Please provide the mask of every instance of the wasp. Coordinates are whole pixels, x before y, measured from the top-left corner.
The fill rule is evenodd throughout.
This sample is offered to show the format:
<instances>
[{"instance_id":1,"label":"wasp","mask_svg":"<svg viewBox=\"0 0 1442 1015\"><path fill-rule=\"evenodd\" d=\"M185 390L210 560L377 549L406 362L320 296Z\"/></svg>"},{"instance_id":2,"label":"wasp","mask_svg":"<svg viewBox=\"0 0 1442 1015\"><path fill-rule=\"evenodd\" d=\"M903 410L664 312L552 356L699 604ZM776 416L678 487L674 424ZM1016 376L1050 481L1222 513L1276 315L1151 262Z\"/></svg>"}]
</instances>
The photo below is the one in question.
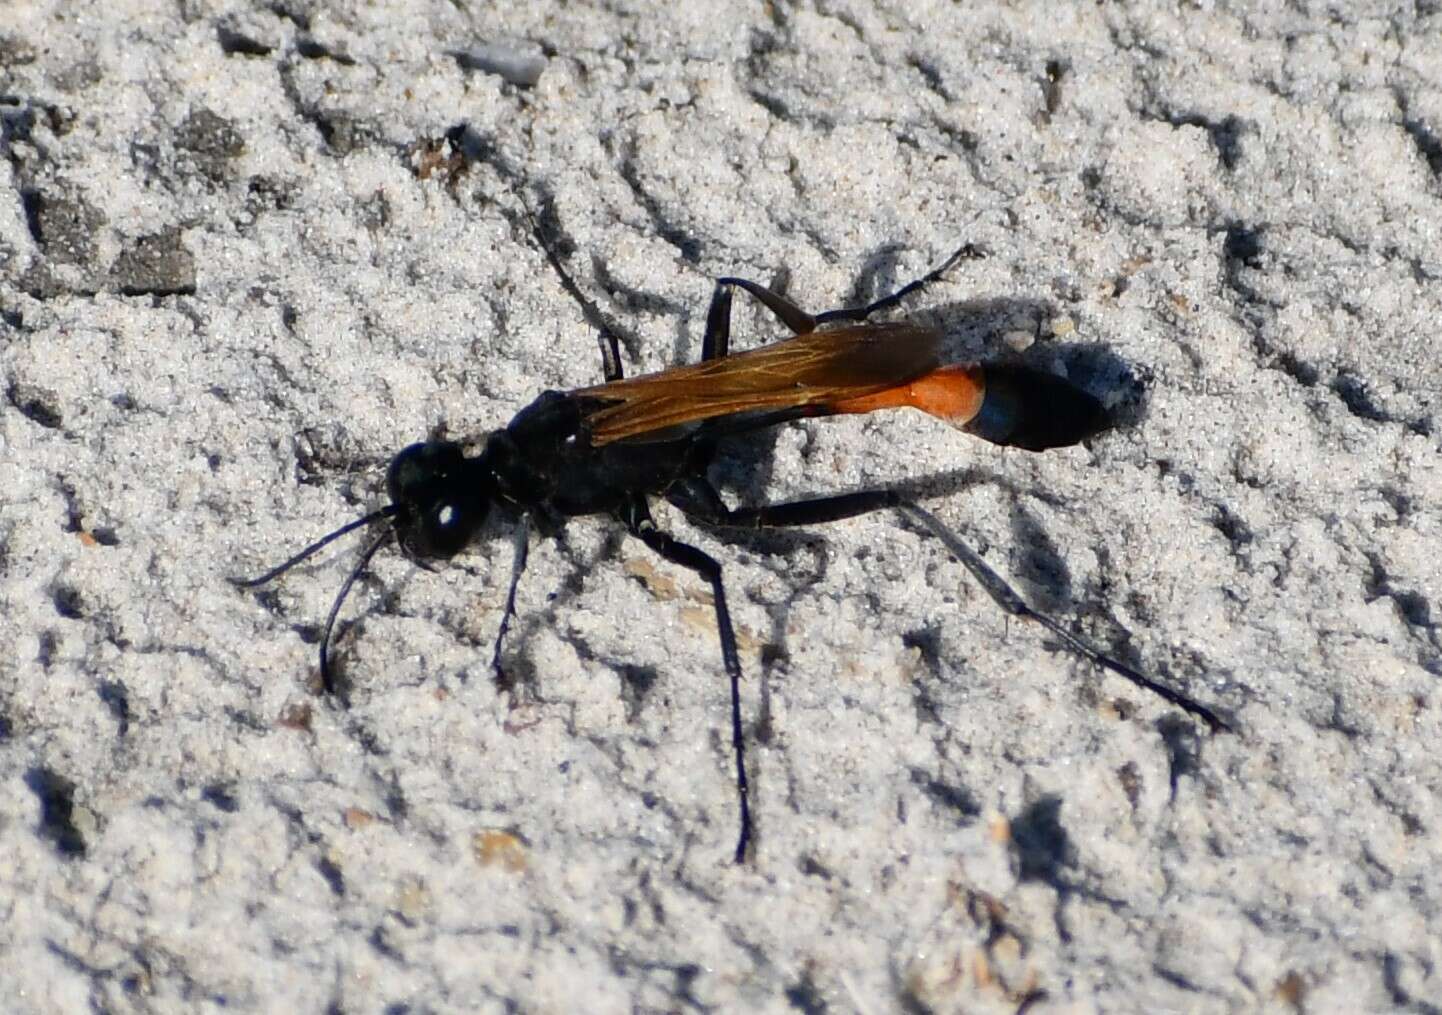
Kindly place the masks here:
<instances>
[{"instance_id":1,"label":"wasp","mask_svg":"<svg viewBox=\"0 0 1442 1015\"><path fill-rule=\"evenodd\" d=\"M737 277L717 278L707 314L700 362L625 378L615 334L601 330L604 383L570 391L544 391L503 428L489 435L473 457L458 441L431 440L406 446L390 463L386 479L389 504L338 529L257 578L231 580L247 589L268 583L346 534L379 523L382 531L366 546L336 595L319 642L319 671L326 691L336 691L329 650L341 606L375 554L392 539L416 562L451 559L471 543L493 510L519 524L516 556L492 662L499 674L502 641L513 616L531 525L555 534L573 516L609 515L659 556L697 575L710 585L722 660L730 688L730 723L740 824L734 860L744 862L752 834L740 691L743 672L719 560L700 548L676 538L653 519L651 501L660 497L702 528L724 530L813 526L889 509L940 540L1007 615L1040 623L1077 656L1123 677L1205 723L1214 732L1231 728L1212 709L1112 658L1028 602L941 520L896 489L862 490L775 504L729 507L707 475L721 442L795 420L906 407L920 409L990 443L1037 452L1078 444L1109 425L1108 412L1097 398L1061 376L1020 365L959 365L940 362L941 331L910 321L872 322L976 250L968 244L927 275L869 304L812 314L763 285ZM730 340L733 294L738 290L755 299L791 331L791 338L732 354ZM547 246L547 256L575 293L555 253Z\"/></svg>"}]
</instances>

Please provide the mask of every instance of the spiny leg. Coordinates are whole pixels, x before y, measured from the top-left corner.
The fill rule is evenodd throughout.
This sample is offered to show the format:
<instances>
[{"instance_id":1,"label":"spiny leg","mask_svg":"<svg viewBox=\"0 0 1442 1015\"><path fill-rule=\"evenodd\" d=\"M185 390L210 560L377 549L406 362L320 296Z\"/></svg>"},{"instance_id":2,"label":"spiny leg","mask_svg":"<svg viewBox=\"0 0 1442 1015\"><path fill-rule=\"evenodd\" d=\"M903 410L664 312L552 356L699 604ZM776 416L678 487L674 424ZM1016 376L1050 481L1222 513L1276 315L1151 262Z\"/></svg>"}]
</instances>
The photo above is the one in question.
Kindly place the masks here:
<instances>
[{"instance_id":1,"label":"spiny leg","mask_svg":"<svg viewBox=\"0 0 1442 1015\"><path fill-rule=\"evenodd\" d=\"M1062 626L1057 620L1034 609L972 549L936 517L892 490L865 491L775 505L733 509L727 508L714 487L704 478L691 478L675 485L667 493L667 498L692 519L708 525L748 528L768 528L813 525L854 517L889 507L937 537L954 557L963 564L997 605L1009 615L1034 621L1056 635L1071 651L1104 669L1108 669L1206 723L1213 732L1229 731L1233 728L1210 709L1181 692L1160 683L1109 656Z\"/></svg>"},{"instance_id":2,"label":"spiny leg","mask_svg":"<svg viewBox=\"0 0 1442 1015\"><path fill-rule=\"evenodd\" d=\"M725 357L729 352L730 320L733 288L740 288L758 300L795 334L805 334L824 324L841 321L860 323L872 314L895 306L908 295L940 279L951 266L964 257L971 258L982 256L979 249L968 243L957 250L940 265L926 275L903 286L899 289L864 306L831 310L811 315L784 297L757 283L737 277L724 277L717 279L708 313L702 353L702 361Z\"/></svg>"},{"instance_id":3,"label":"spiny leg","mask_svg":"<svg viewBox=\"0 0 1442 1015\"><path fill-rule=\"evenodd\" d=\"M700 477L690 477L675 483L665 493L667 499L695 522L710 526L759 529L818 525L863 515L894 506L901 500L900 495L892 490L861 491L780 504L732 509L726 506L710 480Z\"/></svg>"},{"instance_id":4,"label":"spiny leg","mask_svg":"<svg viewBox=\"0 0 1442 1015\"><path fill-rule=\"evenodd\" d=\"M814 317L817 325L840 321L859 322L873 314L896 306L906 297L924 287L937 281L960 259L975 259L984 256L981 249L970 243L966 243L950 255L942 264L925 275L903 286L896 291L859 308L844 308L822 312Z\"/></svg>"},{"instance_id":5,"label":"spiny leg","mask_svg":"<svg viewBox=\"0 0 1442 1015\"><path fill-rule=\"evenodd\" d=\"M736 277L723 277L716 280L707 317L706 329L703 338L702 361L724 358L729 352L730 322L733 288L740 288L749 293L765 306L795 334L805 334L813 330L817 322L813 317L780 295L754 282Z\"/></svg>"},{"instance_id":6,"label":"spiny leg","mask_svg":"<svg viewBox=\"0 0 1442 1015\"><path fill-rule=\"evenodd\" d=\"M1011 586L949 528L932 514L911 502L899 498L893 506L902 516L911 519L936 536L967 569L994 601L1010 615L1035 621L1059 638L1074 652L1100 667L1110 670L1206 723L1212 732L1232 732L1232 727L1212 710L1181 692L1169 687L1110 657L1086 641L1068 631L1052 618L1031 608Z\"/></svg>"},{"instance_id":7,"label":"spiny leg","mask_svg":"<svg viewBox=\"0 0 1442 1015\"><path fill-rule=\"evenodd\" d=\"M509 685L510 681L502 666L503 642L516 613L516 599L518 586L527 563L530 528L530 515L522 515L516 530L513 552L512 571L503 613L495 643L492 662L492 669L496 682L503 687Z\"/></svg>"},{"instance_id":8,"label":"spiny leg","mask_svg":"<svg viewBox=\"0 0 1442 1015\"><path fill-rule=\"evenodd\" d=\"M623 379L624 375L617 336L613 328L604 315L582 292L562 263L560 256L522 194L521 203L534 235L565 290L580 305L584 317L596 330L598 343L602 358L603 378L606 383Z\"/></svg>"},{"instance_id":9,"label":"spiny leg","mask_svg":"<svg viewBox=\"0 0 1442 1015\"><path fill-rule=\"evenodd\" d=\"M644 498L636 497L620 514L621 520L633 534L659 555L677 565L693 571L711 584L724 665L730 685L732 738L736 772L736 782L739 804L740 830L733 860L738 864L743 863L752 833L748 782L745 765L740 693L741 669L734 630L726 599L720 563L694 546L678 541L655 526Z\"/></svg>"}]
</instances>

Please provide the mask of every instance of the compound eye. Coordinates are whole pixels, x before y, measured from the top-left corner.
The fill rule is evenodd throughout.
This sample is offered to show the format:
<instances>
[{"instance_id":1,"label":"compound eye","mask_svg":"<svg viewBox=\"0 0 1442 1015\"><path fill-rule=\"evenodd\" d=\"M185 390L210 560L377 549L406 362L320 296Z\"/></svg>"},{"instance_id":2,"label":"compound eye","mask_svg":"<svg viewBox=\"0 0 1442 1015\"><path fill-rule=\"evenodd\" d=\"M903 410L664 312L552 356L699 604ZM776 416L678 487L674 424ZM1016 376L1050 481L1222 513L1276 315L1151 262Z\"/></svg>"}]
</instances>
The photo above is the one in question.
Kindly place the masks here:
<instances>
[{"instance_id":1,"label":"compound eye","mask_svg":"<svg viewBox=\"0 0 1442 1015\"><path fill-rule=\"evenodd\" d=\"M432 506L421 521L419 538L415 540L414 550L425 557L452 557L463 549L480 523L475 511L453 501L441 501Z\"/></svg>"},{"instance_id":2,"label":"compound eye","mask_svg":"<svg viewBox=\"0 0 1442 1015\"><path fill-rule=\"evenodd\" d=\"M392 501L396 508L396 529L401 542L412 555L424 558L444 558L454 556L464 547L484 521L489 504L483 482L485 477L483 469L465 458L459 446L448 442L429 442L410 446L397 455L390 468L387 480Z\"/></svg>"},{"instance_id":3,"label":"compound eye","mask_svg":"<svg viewBox=\"0 0 1442 1015\"><path fill-rule=\"evenodd\" d=\"M387 485L391 500L397 504L438 499L438 492L445 489L465 467L465 459L459 446L449 442L427 442L410 445L397 454L388 470Z\"/></svg>"}]
</instances>

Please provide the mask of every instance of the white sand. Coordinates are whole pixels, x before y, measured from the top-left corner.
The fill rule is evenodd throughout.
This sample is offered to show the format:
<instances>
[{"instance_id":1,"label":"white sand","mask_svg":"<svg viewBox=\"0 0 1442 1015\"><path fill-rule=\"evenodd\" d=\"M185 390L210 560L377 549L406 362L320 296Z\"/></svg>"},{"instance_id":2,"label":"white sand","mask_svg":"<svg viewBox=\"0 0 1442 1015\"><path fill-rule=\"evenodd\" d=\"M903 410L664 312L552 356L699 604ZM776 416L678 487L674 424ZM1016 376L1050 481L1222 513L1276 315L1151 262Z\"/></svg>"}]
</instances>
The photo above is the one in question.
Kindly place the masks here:
<instances>
[{"instance_id":1,"label":"white sand","mask_svg":"<svg viewBox=\"0 0 1442 1015\"><path fill-rule=\"evenodd\" d=\"M1351 22L1284 8L1141 15L1120 4L694 5L537 5L501 18L472 3L332 3L302 19L253 5L8 2L0 19L0 362L7 399L0 413L0 761L0 1007L7 1011L830 1011L1080 1011L1425 1010L1441 996L1441 679L1442 18L1371 3ZM729 544L658 508L661 521L723 559L742 646L758 834L751 864L728 863L736 829L724 681L705 587L598 519L535 543L507 659L527 689L499 694L487 669L511 555L506 527L435 575L389 553L352 595L338 652L353 690L344 710L314 692L315 633L359 547L348 542L258 597L227 586L379 503L388 456L441 424L462 435L501 426L540 390L598 380L595 334L545 262L497 165L550 194L578 285L632 336L630 371L694 359L713 275L777 282L813 310L866 297L918 276L967 239L988 249L910 305L949 334L958 357L1014 355L1071 375L1117 408L1124 425L1084 447L1040 455L995 449L908 412L789 427L714 471L734 501L776 500L937 475L932 504L1035 602L1133 663L1235 717L1241 733L1223 737L1004 618L933 542L880 515L789 538ZM483 156L455 179L419 178L420 146L463 124ZM776 338L780 329L747 308L737 314L737 346ZM485 71L508 52L542 75L528 90Z\"/></svg>"}]
</instances>

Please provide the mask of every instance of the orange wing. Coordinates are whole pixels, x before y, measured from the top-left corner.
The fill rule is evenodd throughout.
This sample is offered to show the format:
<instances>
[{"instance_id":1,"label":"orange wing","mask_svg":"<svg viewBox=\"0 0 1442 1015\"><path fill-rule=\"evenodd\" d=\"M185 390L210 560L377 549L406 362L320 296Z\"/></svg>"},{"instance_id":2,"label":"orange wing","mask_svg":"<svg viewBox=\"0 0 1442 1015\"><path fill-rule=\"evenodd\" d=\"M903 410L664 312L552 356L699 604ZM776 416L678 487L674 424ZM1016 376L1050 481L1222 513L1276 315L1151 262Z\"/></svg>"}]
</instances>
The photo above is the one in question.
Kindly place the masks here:
<instances>
[{"instance_id":1,"label":"orange wing","mask_svg":"<svg viewBox=\"0 0 1442 1015\"><path fill-rule=\"evenodd\" d=\"M586 417L593 445L598 446L684 424L744 412L815 408L818 414L867 410L859 400L902 386L936 370L939 333L933 329L904 322L842 326L800 335L774 344L716 359L583 389L574 393L604 403Z\"/></svg>"}]
</instances>

